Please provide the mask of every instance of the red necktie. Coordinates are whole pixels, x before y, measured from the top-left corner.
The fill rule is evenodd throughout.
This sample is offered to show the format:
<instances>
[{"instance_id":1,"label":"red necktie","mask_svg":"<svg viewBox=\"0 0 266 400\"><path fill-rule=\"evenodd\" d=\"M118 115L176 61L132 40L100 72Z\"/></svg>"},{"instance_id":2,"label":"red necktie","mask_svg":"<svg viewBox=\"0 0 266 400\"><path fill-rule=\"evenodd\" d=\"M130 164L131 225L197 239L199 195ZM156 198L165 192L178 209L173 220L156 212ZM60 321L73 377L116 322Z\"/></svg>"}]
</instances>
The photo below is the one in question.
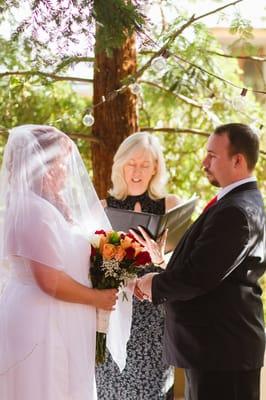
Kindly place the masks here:
<instances>
[{"instance_id":1,"label":"red necktie","mask_svg":"<svg viewBox=\"0 0 266 400\"><path fill-rule=\"evenodd\" d=\"M210 207L215 203L217 202L217 195L213 197L206 205L203 210L203 212L206 212L209 208Z\"/></svg>"}]
</instances>

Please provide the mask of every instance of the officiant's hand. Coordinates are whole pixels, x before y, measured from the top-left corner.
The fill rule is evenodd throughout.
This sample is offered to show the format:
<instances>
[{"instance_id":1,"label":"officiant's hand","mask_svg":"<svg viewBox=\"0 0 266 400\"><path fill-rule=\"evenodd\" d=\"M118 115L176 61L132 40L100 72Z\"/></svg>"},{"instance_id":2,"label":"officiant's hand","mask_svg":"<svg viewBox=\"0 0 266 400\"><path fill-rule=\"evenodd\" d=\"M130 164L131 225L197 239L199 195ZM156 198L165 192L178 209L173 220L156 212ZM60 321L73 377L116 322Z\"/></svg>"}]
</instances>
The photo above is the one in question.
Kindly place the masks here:
<instances>
[{"instance_id":1,"label":"officiant's hand","mask_svg":"<svg viewBox=\"0 0 266 400\"><path fill-rule=\"evenodd\" d=\"M152 295L151 290L153 277L158 274L156 273L149 273L138 279L137 284L138 289L142 295L142 299L152 301Z\"/></svg>"},{"instance_id":2,"label":"officiant's hand","mask_svg":"<svg viewBox=\"0 0 266 400\"><path fill-rule=\"evenodd\" d=\"M130 232L140 244L144 246L149 253L153 263L163 268L165 267L164 254L166 241L168 230L166 229L162 235L156 240L158 241L153 240L150 236L143 228L139 226L138 228L141 233L143 237L142 237L133 230L130 230Z\"/></svg>"}]
</instances>

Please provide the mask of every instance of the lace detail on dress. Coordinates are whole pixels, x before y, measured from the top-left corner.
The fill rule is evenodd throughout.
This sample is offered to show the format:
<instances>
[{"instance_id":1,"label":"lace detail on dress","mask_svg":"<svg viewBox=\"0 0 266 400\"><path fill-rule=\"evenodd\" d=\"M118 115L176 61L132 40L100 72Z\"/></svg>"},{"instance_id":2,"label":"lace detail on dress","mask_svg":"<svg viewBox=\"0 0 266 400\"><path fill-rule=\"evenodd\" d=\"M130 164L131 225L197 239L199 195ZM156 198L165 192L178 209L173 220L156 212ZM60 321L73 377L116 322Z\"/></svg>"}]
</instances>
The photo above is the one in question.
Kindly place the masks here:
<instances>
[{"instance_id":1,"label":"lace detail on dress","mask_svg":"<svg viewBox=\"0 0 266 400\"><path fill-rule=\"evenodd\" d=\"M118 200L111 196L107 198L107 205L110 207L130 210L134 210L135 204L140 202L141 206L142 212L145 212L154 214L158 214L160 215L165 213L165 198L154 200L150 198L147 192L143 193L143 194L135 196L129 196L124 200Z\"/></svg>"}]
</instances>

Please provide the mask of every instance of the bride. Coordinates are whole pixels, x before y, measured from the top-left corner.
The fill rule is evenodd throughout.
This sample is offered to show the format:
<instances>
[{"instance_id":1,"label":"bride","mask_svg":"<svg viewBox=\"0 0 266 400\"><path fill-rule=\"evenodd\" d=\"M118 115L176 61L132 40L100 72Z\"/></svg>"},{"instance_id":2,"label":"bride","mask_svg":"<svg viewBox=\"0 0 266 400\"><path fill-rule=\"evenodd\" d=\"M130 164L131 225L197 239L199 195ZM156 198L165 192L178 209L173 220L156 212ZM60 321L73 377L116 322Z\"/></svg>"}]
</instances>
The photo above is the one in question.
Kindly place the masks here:
<instances>
[{"instance_id":1,"label":"bride","mask_svg":"<svg viewBox=\"0 0 266 400\"><path fill-rule=\"evenodd\" d=\"M88 276L90 251L88 240L89 234L98 229L110 229L109 223L88 176L76 146L65 134L50 126L26 125L12 129L5 149L0 179L0 233L1 283L8 270L9 275L0 299L0 398L4 400L95 400L96 396L94 373L96 317L96 308L112 310L116 302L117 294L115 289L105 290L92 289Z\"/></svg>"}]
</instances>

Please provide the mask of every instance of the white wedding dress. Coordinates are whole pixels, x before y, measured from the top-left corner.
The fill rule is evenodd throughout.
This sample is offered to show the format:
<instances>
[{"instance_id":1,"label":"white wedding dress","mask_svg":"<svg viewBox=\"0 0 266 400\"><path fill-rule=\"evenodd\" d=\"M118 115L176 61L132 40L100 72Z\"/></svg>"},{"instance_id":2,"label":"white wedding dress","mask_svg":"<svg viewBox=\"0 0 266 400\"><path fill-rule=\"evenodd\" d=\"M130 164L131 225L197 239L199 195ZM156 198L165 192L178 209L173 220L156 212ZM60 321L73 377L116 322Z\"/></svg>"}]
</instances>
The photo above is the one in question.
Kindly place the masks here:
<instances>
[{"instance_id":1,"label":"white wedding dress","mask_svg":"<svg viewBox=\"0 0 266 400\"><path fill-rule=\"evenodd\" d=\"M30 269L29 260L21 255L9 258L11 277L0 298L0 400L97 400L94 374L95 362L95 346L96 312L94 307L64 302L50 296L41 290L35 280ZM31 221L27 227L26 238L28 242L25 246L34 246L33 251L43 253L46 258L51 261L55 258L54 268L61 269L83 285L90 286L88 278L89 260L89 250L88 241L71 229L70 224L66 222L56 208L43 199L39 202L35 202L33 197L32 204ZM53 235L53 227L58 227L58 223L62 232L61 239L65 249L57 249L63 253L58 257L55 239Z\"/></svg>"},{"instance_id":2,"label":"white wedding dress","mask_svg":"<svg viewBox=\"0 0 266 400\"><path fill-rule=\"evenodd\" d=\"M91 286L88 276L90 251L88 239L98 229L110 230L111 226L97 195L75 144L64 133L53 127L40 125L22 125L10 130L4 152L2 165L0 171L0 400L96 400L95 369L96 309L90 306L66 302L53 297L56 293L58 273L51 273L51 268L62 271L85 286ZM131 317L131 301L125 302L121 293L115 311L111 313L107 344L114 360L122 371L126 362L126 344L129 337ZM34 274L40 279L47 279L50 296L39 288L31 269L32 260L34 264ZM131 299L132 293L127 298Z\"/></svg>"}]
</instances>

